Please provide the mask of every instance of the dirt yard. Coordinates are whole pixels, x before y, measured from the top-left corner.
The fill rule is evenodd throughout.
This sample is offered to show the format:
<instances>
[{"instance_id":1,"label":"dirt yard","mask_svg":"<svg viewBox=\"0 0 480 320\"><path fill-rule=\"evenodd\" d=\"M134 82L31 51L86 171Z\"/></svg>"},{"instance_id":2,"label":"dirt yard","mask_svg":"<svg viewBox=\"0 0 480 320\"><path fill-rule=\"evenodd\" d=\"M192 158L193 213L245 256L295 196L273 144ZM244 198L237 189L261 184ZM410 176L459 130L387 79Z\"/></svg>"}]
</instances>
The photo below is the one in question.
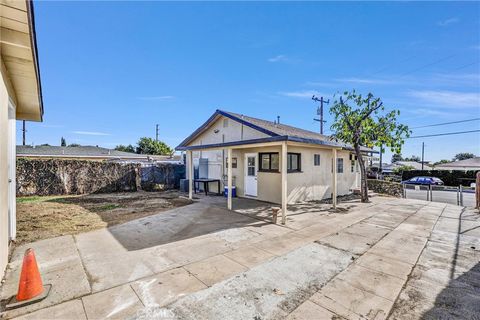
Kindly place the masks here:
<instances>
[{"instance_id":1,"label":"dirt yard","mask_svg":"<svg viewBox=\"0 0 480 320\"><path fill-rule=\"evenodd\" d=\"M163 192L138 192L61 196L37 196L17 198L17 244L39 240L69 234L75 234L118 224L142 217L149 216L173 208L191 204L190 200L180 197L178 191L165 191Z\"/></svg>"}]
</instances>

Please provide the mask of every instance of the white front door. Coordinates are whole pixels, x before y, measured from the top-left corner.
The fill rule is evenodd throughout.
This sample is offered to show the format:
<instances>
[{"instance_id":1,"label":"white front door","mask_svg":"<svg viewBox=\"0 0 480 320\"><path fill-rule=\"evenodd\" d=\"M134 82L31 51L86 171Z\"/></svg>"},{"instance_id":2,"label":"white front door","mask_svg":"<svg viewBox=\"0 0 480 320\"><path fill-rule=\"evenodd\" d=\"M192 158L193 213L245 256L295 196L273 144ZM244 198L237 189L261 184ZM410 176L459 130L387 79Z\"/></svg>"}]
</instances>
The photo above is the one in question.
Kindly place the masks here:
<instances>
[{"instance_id":1,"label":"white front door","mask_svg":"<svg viewBox=\"0 0 480 320\"><path fill-rule=\"evenodd\" d=\"M257 162L258 164L257 158L257 154L253 153L249 154L245 154L245 195L248 196L257 196Z\"/></svg>"}]
</instances>

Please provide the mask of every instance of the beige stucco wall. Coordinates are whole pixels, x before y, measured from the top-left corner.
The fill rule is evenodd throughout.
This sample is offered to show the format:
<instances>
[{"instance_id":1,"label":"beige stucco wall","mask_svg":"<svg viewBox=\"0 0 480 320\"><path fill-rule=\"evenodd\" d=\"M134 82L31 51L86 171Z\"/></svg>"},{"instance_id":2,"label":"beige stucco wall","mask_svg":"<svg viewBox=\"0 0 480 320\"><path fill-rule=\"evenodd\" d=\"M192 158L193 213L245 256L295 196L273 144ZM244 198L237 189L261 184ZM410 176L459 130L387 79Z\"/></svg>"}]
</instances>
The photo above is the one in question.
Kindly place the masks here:
<instances>
[{"instance_id":1,"label":"beige stucco wall","mask_svg":"<svg viewBox=\"0 0 480 320\"><path fill-rule=\"evenodd\" d=\"M240 141L268 137L267 135L231 119L221 116L206 130L188 145L200 145L215 144L225 142ZM226 150L215 150L211 151L199 151L193 152L194 164L197 165L200 158L208 159L208 166L209 178L216 179L222 179L223 174L226 174L225 161L227 154ZM237 194L243 195L243 177L241 173L243 169L242 153L234 150L232 157L237 158L238 168L233 169L233 174L236 178ZM210 186L210 190L214 192L218 190L216 186L213 182ZM227 119L226 128L224 125L224 119ZM188 176L188 165L187 163L187 178Z\"/></svg>"},{"instance_id":2,"label":"beige stucco wall","mask_svg":"<svg viewBox=\"0 0 480 320\"><path fill-rule=\"evenodd\" d=\"M288 203L303 201L320 200L330 198L332 194L332 183L333 179L332 166L333 153L331 149L298 147L294 146L288 146L288 152L301 153L302 172L287 174ZM351 171L351 163L349 157L350 153L346 151L337 151L337 158L343 158L344 167L342 173L337 173L337 193L339 196L349 194L352 188L356 187L357 181L357 166L354 167L354 172ZM320 166L314 166L314 154L320 154Z\"/></svg>"},{"instance_id":3,"label":"beige stucco wall","mask_svg":"<svg viewBox=\"0 0 480 320\"><path fill-rule=\"evenodd\" d=\"M268 137L268 135L244 125L238 122L228 118L221 116L211 126L188 145L203 145L220 143L225 142L240 141ZM227 124L224 128L224 121L226 118Z\"/></svg>"},{"instance_id":4,"label":"beige stucco wall","mask_svg":"<svg viewBox=\"0 0 480 320\"><path fill-rule=\"evenodd\" d=\"M9 139L8 120L8 110L9 98L11 96L13 101L14 99L11 88L3 62L0 58L0 128L0 277L2 277L8 260L8 251L9 241L8 228L9 224L8 215L8 144Z\"/></svg>"}]
</instances>

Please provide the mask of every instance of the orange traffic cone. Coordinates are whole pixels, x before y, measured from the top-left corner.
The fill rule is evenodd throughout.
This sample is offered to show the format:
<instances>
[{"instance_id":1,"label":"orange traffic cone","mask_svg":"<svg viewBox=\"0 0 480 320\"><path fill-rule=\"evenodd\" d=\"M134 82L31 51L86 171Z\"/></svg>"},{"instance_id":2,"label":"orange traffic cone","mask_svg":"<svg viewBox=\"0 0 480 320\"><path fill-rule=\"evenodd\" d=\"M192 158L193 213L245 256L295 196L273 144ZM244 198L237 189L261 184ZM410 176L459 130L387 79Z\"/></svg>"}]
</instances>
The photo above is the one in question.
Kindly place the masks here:
<instances>
[{"instance_id":1,"label":"orange traffic cone","mask_svg":"<svg viewBox=\"0 0 480 320\"><path fill-rule=\"evenodd\" d=\"M29 248L25 252L21 272L17 295L11 299L11 303L7 304L6 308L8 309L15 308L40 301L47 297L51 287L50 285L43 285L33 249Z\"/></svg>"}]
</instances>

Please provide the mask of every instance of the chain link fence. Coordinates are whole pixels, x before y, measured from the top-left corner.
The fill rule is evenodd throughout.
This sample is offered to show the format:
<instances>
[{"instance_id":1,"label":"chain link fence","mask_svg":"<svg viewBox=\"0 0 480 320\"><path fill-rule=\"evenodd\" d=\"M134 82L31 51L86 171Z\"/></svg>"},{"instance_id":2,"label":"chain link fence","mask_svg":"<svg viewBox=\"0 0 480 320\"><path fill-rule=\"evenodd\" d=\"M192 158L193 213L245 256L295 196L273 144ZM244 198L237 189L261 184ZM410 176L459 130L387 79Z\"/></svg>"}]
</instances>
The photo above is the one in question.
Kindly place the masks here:
<instances>
[{"instance_id":1,"label":"chain link fence","mask_svg":"<svg viewBox=\"0 0 480 320\"><path fill-rule=\"evenodd\" d=\"M457 187L455 186L422 185L407 184L403 184L403 197L409 199L427 200L427 201L447 203L462 206L471 207L475 207L475 187L466 187L461 185Z\"/></svg>"}]
</instances>

